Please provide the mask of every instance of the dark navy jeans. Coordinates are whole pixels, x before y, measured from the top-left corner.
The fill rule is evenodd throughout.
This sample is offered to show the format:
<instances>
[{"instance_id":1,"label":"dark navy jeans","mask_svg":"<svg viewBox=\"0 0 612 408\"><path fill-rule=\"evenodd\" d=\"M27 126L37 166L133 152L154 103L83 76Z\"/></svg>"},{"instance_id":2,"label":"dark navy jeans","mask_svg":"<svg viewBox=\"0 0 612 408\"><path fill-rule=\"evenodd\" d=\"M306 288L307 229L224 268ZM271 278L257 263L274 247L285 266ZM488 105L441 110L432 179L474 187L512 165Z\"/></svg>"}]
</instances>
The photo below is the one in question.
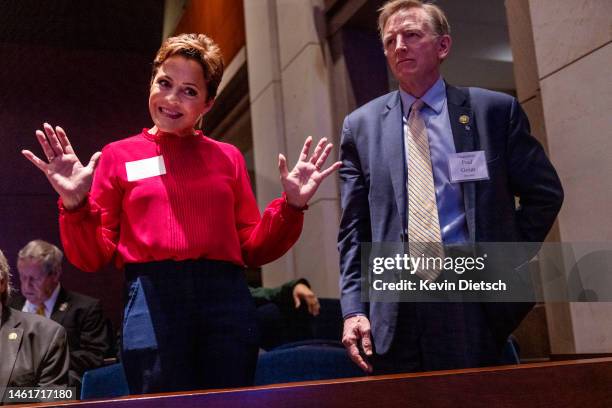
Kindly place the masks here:
<instances>
[{"instance_id":1,"label":"dark navy jeans","mask_svg":"<svg viewBox=\"0 0 612 408\"><path fill-rule=\"evenodd\" d=\"M122 359L131 394L151 393L246 386L252 384L257 357L258 339L254 303L249 292L242 267L227 262L203 260L165 261L126 265L126 281L128 289L128 300L125 308L123 324Z\"/></svg>"}]
</instances>

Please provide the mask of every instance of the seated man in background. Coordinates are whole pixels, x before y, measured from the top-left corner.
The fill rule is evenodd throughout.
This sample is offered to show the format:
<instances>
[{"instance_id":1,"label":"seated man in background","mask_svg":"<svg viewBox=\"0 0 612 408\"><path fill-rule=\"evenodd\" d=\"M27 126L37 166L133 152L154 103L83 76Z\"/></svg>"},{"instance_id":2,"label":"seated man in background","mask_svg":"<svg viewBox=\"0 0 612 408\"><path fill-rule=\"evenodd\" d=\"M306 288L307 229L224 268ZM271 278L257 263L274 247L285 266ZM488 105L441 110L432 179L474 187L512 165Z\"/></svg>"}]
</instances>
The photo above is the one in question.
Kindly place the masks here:
<instances>
[{"instance_id":1,"label":"seated man in background","mask_svg":"<svg viewBox=\"0 0 612 408\"><path fill-rule=\"evenodd\" d=\"M21 311L34 313L51 319L62 325L67 331L70 354L70 386L80 386L80 379L85 371L102 366L104 361L104 357L108 355L113 345L113 336L104 318L100 302L96 299L77 293L66 290L59 282L62 271L62 264L63 254L56 246L41 240L35 240L28 243L18 254L17 267L21 284L21 296L13 296L10 306Z\"/></svg>"},{"instance_id":2,"label":"seated man in background","mask_svg":"<svg viewBox=\"0 0 612 408\"><path fill-rule=\"evenodd\" d=\"M285 343L308 339L312 337L312 317L319 315L320 307L318 299L306 279L297 279L274 288L255 287L249 287L257 308L257 318L261 333L261 348L268 350Z\"/></svg>"},{"instance_id":3,"label":"seated man in background","mask_svg":"<svg viewBox=\"0 0 612 408\"><path fill-rule=\"evenodd\" d=\"M6 397L5 393L6 387L50 387L67 386L68 380L69 355L65 330L57 323L42 317L9 308L7 303L10 292L10 278L8 262L0 250L0 406Z\"/></svg>"}]
</instances>

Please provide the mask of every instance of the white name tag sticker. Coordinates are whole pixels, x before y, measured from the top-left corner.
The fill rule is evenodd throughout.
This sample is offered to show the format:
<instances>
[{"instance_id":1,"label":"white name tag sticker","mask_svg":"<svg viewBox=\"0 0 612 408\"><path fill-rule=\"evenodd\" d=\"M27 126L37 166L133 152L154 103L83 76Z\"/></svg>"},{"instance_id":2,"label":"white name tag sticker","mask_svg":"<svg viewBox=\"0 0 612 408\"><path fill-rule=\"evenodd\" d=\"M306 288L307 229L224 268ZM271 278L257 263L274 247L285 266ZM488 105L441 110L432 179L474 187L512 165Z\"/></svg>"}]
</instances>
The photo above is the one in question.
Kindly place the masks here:
<instances>
[{"instance_id":1,"label":"white name tag sticker","mask_svg":"<svg viewBox=\"0 0 612 408\"><path fill-rule=\"evenodd\" d=\"M451 154L449 157L449 172L451 183L457 183L470 181L487 180L489 179L488 170L484 151L473 151L471 152L467 152Z\"/></svg>"},{"instance_id":2,"label":"white name tag sticker","mask_svg":"<svg viewBox=\"0 0 612 408\"><path fill-rule=\"evenodd\" d=\"M128 182L134 181L166 174L166 170L163 158L161 155L145 159L125 163Z\"/></svg>"}]
</instances>

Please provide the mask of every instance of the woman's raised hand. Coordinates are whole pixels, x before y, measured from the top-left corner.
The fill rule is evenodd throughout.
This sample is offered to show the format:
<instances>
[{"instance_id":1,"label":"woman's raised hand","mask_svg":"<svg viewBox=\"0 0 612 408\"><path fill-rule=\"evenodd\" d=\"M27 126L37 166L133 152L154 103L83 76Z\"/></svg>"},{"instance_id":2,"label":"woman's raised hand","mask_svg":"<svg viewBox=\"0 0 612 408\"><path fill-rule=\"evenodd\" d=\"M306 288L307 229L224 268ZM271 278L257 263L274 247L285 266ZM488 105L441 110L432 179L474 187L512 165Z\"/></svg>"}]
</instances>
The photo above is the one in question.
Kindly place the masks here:
<instances>
[{"instance_id":1,"label":"woman's raised hand","mask_svg":"<svg viewBox=\"0 0 612 408\"><path fill-rule=\"evenodd\" d=\"M94 170L102 153L98 152L93 154L87 166L83 166L74 151L63 129L58 126L54 128L47 123L43 124L44 131L36 130L36 136L48 161L42 160L28 150L22 150L22 154L45 174L53 188L58 192L62 199L64 207L68 209L73 209L79 206L85 199L91 187Z\"/></svg>"},{"instance_id":2,"label":"woman's raised hand","mask_svg":"<svg viewBox=\"0 0 612 408\"><path fill-rule=\"evenodd\" d=\"M293 169L289 172L287 166L287 161L284 155L279 154L279 169L281 181L288 203L293 206L299 208L304 208L317 190L322 181L341 166L341 162L335 162L329 168L322 170L325 163L333 147L332 143L328 143L326 138L321 139L317 145L311 157L308 158L310 147L312 143L312 137L308 136L305 142L298 161Z\"/></svg>"}]
</instances>

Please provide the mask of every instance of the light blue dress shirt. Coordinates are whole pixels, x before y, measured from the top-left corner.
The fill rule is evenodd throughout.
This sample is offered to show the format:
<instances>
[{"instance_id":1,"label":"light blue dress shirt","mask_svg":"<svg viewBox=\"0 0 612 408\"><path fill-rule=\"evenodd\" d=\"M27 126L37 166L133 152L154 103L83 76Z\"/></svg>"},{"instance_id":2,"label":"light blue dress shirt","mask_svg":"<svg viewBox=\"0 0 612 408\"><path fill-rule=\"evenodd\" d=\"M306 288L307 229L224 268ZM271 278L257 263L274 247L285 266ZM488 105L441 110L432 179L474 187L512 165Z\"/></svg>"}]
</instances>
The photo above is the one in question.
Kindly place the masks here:
<instances>
[{"instance_id":1,"label":"light blue dress shirt","mask_svg":"<svg viewBox=\"0 0 612 408\"><path fill-rule=\"evenodd\" d=\"M449 155L456 153L448 110L445 84L441 76L430 89L420 98L424 103L421 114L426 126L429 143L435 189L442 240L445 245L467 242L469 237L467 228L463 195L460 183L451 183L448 164ZM417 98L400 89L400 94L404 116L408 117L410 107Z\"/></svg>"}]
</instances>

